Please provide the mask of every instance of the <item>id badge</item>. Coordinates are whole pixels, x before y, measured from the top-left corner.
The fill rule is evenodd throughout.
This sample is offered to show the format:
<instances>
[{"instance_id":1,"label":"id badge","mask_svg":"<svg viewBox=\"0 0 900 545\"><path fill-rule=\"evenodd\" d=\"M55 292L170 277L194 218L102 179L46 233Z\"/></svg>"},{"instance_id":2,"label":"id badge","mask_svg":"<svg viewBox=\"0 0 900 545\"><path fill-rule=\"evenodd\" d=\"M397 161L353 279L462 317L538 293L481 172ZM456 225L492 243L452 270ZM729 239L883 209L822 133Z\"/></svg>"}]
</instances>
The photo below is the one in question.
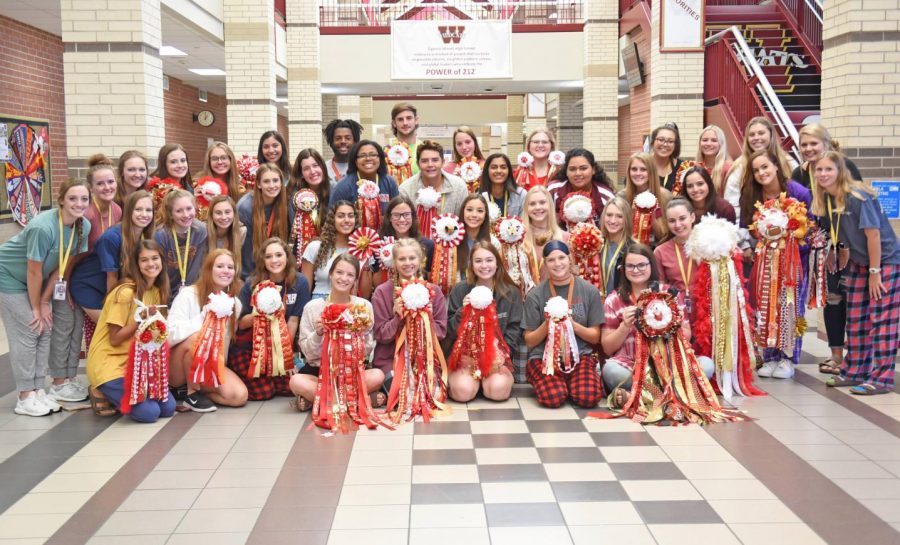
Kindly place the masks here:
<instances>
[{"instance_id":1,"label":"id badge","mask_svg":"<svg viewBox=\"0 0 900 545\"><path fill-rule=\"evenodd\" d=\"M53 292L53 299L57 301L66 301L66 289L67 285L65 281L61 280L55 284Z\"/></svg>"}]
</instances>

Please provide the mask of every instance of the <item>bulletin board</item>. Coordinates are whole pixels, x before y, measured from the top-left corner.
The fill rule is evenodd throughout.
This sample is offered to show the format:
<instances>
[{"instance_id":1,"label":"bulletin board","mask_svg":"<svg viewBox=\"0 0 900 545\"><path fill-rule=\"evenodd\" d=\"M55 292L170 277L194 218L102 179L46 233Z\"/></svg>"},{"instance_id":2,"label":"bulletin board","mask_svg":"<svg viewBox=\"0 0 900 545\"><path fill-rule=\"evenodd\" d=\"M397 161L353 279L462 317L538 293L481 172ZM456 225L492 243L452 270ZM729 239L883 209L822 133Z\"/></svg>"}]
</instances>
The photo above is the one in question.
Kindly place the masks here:
<instances>
[{"instance_id":1,"label":"bulletin board","mask_svg":"<svg viewBox=\"0 0 900 545\"><path fill-rule=\"evenodd\" d=\"M52 207L51 186L50 135L49 120L33 119L0 114L0 183L2 187L0 194L0 221L12 219L24 227L39 211Z\"/></svg>"}]
</instances>

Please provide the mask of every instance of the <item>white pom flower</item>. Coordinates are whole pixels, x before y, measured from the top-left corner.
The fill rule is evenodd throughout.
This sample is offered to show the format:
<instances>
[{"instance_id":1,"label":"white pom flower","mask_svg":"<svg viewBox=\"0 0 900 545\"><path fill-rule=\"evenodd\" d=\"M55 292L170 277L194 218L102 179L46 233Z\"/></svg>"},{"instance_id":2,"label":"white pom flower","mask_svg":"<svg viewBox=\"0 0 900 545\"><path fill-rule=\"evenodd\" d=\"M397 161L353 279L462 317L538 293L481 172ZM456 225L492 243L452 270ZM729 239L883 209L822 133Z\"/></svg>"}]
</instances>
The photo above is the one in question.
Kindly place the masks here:
<instances>
[{"instance_id":1,"label":"white pom flower","mask_svg":"<svg viewBox=\"0 0 900 545\"><path fill-rule=\"evenodd\" d=\"M565 219L572 223L579 223L588 221L591 217L593 210L593 204L590 198L584 195L573 195L567 198L563 206L563 214Z\"/></svg>"},{"instance_id":2,"label":"white pom flower","mask_svg":"<svg viewBox=\"0 0 900 545\"><path fill-rule=\"evenodd\" d=\"M486 199L488 203L489 223L493 224L497 222L500 218L502 214L500 207L493 201L493 199L486 196Z\"/></svg>"},{"instance_id":3,"label":"white pom flower","mask_svg":"<svg viewBox=\"0 0 900 545\"><path fill-rule=\"evenodd\" d=\"M713 215L709 214L702 217L699 223L693 229L685 245L685 252L691 258L697 260L714 261L731 255L738 242L738 227L733 223Z\"/></svg>"},{"instance_id":4,"label":"white pom flower","mask_svg":"<svg viewBox=\"0 0 900 545\"><path fill-rule=\"evenodd\" d=\"M433 233L440 241L450 243L459 238L462 226L457 218L453 215L448 214L435 219Z\"/></svg>"},{"instance_id":5,"label":"white pom flower","mask_svg":"<svg viewBox=\"0 0 900 545\"><path fill-rule=\"evenodd\" d=\"M365 180L358 188L358 194L362 197L366 199L378 199L380 192L379 186L374 182L369 180Z\"/></svg>"},{"instance_id":6,"label":"white pom flower","mask_svg":"<svg viewBox=\"0 0 900 545\"><path fill-rule=\"evenodd\" d=\"M567 300L559 296L555 296L550 298L545 305L544 310L546 314L550 316L550 318L556 321L559 321L567 317L569 313L569 309Z\"/></svg>"},{"instance_id":7,"label":"white pom flower","mask_svg":"<svg viewBox=\"0 0 900 545\"><path fill-rule=\"evenodd\" d=\"M217 183L209 181L205 183L200 186L199 191L208 201L215 197L221 195L221 186Z\"/></svg>"},{"instance_id":8,"label":"white pom flower","mask_svg":"<svg viewBox=\"0 0 900 545\"><path fill-rule=\"evenodd\" d=\"M318 207L318 199L315 193L307 189L305 189L297 192L294 197L294 203L296 208L304 212L312 212Z\"/></svg>"},{"instance_id":9,"label":"white pom flower","mask_svg":"<svg viewBox=\"0 0 900 545\"><path fill-rule=\"evenodd\" d=\"M560 150L554 150L549 154L548 159L549 164L553 166L560 167L564 165L565 161L565 153Z\"/></svg>"},{"instance_id":10,"label":"white pom flower","mask_svg":"<svg viewBox=\"0 0 900 545\"><path fill-rule=\"evenodd\" d=\"M663 330L670 324L673 318L672 311L662 300L655 300L650 302L644 310L644 322L651 328L657 330Z\"/></svg>"},{"instance_id":11,"label":"white pom flower","mask_svg":"<svg viewBox=\"0 0 900 545\"><path fill-rule=\"evenodd\" d=\"M391 164L397 167L406 166L410 159L410 154L408 149L401 144L396 144L388 148L387 157Z\"/></svg>"},{"instance_id":12,"label":"white pom flower","mask_svg":"<svg viewBox=\"0 0 900 545\"><path fill-rule=\"evenodd\" d=\"M635 196L634 201L634 205L639 208L646 210L654 208L657 204L657 199L655 195L649 191L645 191Z\"/></svg>"},{"instance_id":13,"label":"white pom flower","mask_svg":"<svg viewBox=\"0 0 900 545\"><path fill-rule=\"evenodd\" d=\"M777 229L786 230L789 218L787 214L783 211L776 209L769 208L762 211L758 223L758 229L760 233L765 233L771 229Z\"/></svg>"},{"instance_id":14,"label":"white pom flower","mask_svg":"<svg viewBox=\"0 0 900 545\"><path fill-rule=\"evenodd\" d=\"M439 193L433 188L429 186L425 186L417 191L417 205L421 206L425 210L429 210L437 207L441 198L441 194Z\"/></svg>"},{"instance_id":15,"label":"white pom flower","mask_svg":"<svg viewBox=\"0 0 900 545\"><path fill-rule=\"evenodd\" d=\"M273 314L282 308L282 298L278 289L271 287L262 288L257 294L256 299L256 307L258 311L267 315Z\"/></svg>"},{"instance_id":16,"label":"white pom flower","mask_svg":"<svg viewBox=\"0 0 900 545\"><path fill-rule=\"evenodd\" d=\"M414 311L422 309L430 303L430 293L427 287L420 283L411 283L402 289L401 294L401 298L405 307L410 310Z\"/></svg>"},{"instance_id":17,"label":"white pom flower","mask_svg":"<svg viewBox=\"0 0 900 545\"><path fill-rule=\"evenodd\" d=\"M475 181L481 176L482 170L477 161L469 161L462 164L459 169L459 174L462 179L468 183L471 183Z\"/></svg>"},{"instance_id":18,"label":"white pom flower","mask_svg":"<svg viewBox=\"0 0 900 545\"><path fill-rule=\"evenodd\" d=\"M510 217L501 220L497 228L497 235L500 240L507 244L514 244L519 242L523 239L525 232L524 224L516 217Z\"/></svg>"},{"instance_id":19,"label":"white pom flower","mask_svg":"<svg viewBox=\"0 0 900 545\"><path fill-rule=\"evenodd\" d=\"M393 253L394 242L392 241L387 243L382 244L376 251L376 255L378 259L381 263L384 268L389 269L393 268Z\"/></svg>"},{"instance_id":20,"label":"white pom flower","mask_svg":"<svg viewBox=\"0 0 900 545\"><path fill-rule=\"evenodd\" d=\"M493 300L493 295L491 289L484 286L476 286L469 292L469 303L474 309L482 310L488 307Z\"/></svg>"},{"instance_id":21,"label":"white pom flower","mask_svg":"<svg viewBox=\"0 0 900 545\"><path fill-rule=\"evenodd\" d=\"M209 294L208 302L206 306L207 310L214 313L219 318L226 318L231 316L234 311L234 298L227 294L221 292Z\"/></svg>"},{"instance_id":22,"label":"white pom flower","mask_svg":"<svg viewBox=\"0 0 900 545\"><path fill-rule=\"evenodd\" d=\"M525 168L532 166L534 162L534 158L531 154L526 151L524 151L517 155L517 162L518 166Z\"/></svg>"}]
</instances>

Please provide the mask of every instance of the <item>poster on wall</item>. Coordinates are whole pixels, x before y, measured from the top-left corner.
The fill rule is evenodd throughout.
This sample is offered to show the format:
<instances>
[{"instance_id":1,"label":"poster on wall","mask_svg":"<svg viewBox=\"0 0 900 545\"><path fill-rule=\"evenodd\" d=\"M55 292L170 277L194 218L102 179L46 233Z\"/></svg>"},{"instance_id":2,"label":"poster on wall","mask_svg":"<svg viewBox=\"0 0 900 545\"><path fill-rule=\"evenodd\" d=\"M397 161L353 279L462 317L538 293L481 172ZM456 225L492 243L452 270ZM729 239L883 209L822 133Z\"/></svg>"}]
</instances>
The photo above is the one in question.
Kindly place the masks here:
<instances>
[{"instance_id":1,"label":"poster on wall","mask_svg":"<svg viewBox=\"0 0 900 545\"><path fill-rule=\"evenodd\" d=\"M471 20L449 21L402 21L394 20L391 25L392 79L399 80L472 79L512 78L511 59L511 21L475 21Z\"/></svg>"},{"instance_id":2,"label":"poster on wall","mask_svg":"<svg viewBox=\"0 0 900 545\"><path fill-rule=\"evenodd\" d=\"M704 0L660 0L660 52L671 52L702 51L704 47Z\"/></svg>"},{"instance_id":3,"label":"poster on wall","mask_svg":"<svg viewBox=\"0 0 900 545\"><path fill-rule=\"evenodd\" d=\"M0 192L0 221L12 219L24 227L39 211L52 207L49 121L17 117L0 114L0 180L4 189Z\"/></svg>"}]
</instances>

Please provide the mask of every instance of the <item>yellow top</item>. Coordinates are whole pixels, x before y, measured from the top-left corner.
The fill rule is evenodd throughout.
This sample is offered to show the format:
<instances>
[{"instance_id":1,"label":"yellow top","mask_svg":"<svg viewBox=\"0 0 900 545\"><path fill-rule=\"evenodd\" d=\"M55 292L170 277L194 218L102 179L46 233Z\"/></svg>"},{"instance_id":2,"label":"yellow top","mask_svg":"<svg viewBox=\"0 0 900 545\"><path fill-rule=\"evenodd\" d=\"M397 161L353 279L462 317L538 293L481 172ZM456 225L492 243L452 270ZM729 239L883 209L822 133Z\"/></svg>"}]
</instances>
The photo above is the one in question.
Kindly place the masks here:
<instances>
[{"instance_id":1,"label":"yellow top","mask_svg":"<svg viewBox=\"0 0 900 545\"><path fill-rule=\"evenodd\" d=\"M109 325L126 326L134 321L134 315L138 307L134 302L135 285L128 283L119 285L110 292L105 301L92 340L87 359L86 373L92 388L125 376L125 368L130 348L131 339L120 345L112 345L110 341ZM143 301L147 306L160 303L160 295L158 289L154 287L144 293Z\"/></svg>"}]
</instances>

